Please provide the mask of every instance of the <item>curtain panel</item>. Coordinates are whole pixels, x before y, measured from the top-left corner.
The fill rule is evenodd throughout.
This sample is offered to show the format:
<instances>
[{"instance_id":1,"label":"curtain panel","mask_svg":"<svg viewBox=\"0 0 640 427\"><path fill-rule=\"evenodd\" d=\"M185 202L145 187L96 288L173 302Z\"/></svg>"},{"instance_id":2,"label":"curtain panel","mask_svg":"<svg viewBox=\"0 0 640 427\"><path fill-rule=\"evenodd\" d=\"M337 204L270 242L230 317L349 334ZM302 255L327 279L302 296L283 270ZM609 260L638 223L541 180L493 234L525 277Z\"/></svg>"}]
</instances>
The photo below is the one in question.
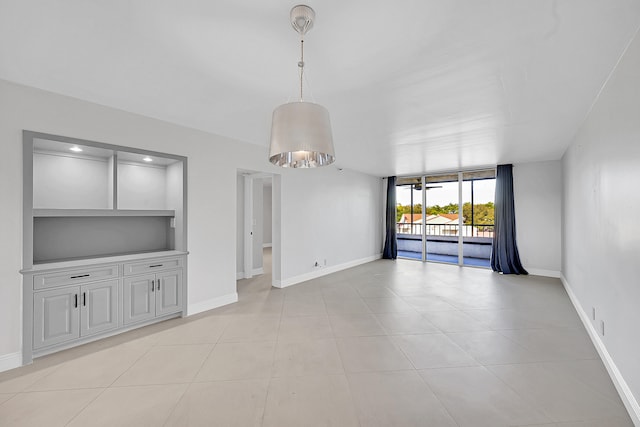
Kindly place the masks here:
<instances>
[{"instance_id":1,"label":"curtain panel","mask_svg":"<svg viewBox=\"0 0 640 427\"><path fill-rule=\"evenodd\" d=\"M514 203L512 164L497 165L495 196L495 223L491 259L491 267L493 271L501 272L504 274L528 274L521 263L517 246L516 237L516 227Z\"/></svg>"},{"instance_id":2,"label":"curtain panel","mask_svg":"<svg viewBox=\"0 0 640 427\"><path fill-rule=\"evenodd\" d=\"M394 176L387 179L388 186L387 189L386 218L386 235L383 256L384 259L397 259L397 247L396 224L396 177Z\"/></svg>"}]
</instances>

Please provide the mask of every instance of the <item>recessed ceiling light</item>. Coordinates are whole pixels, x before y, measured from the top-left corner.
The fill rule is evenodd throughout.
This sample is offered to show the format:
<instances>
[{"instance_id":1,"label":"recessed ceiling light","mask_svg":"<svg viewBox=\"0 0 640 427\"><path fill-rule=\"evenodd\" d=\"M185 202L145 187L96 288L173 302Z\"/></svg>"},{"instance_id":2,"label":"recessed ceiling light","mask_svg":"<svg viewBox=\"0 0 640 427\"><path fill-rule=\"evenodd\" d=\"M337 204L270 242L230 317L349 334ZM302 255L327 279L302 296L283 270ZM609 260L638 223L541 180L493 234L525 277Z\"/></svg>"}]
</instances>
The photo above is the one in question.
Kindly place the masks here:
<instances>
[{"instance_id":1,"label":"recessed ceiling light","mask_svg":"<svg viewBox=\"0 0 640 427\"><path fill-rule=\"evenodd\" d=\"M80 147L76 146L74 146L70 148L71 151L76 152L81 152L83 151Z\"/></svg>"},{"instance_id":2,"label":"recessed ceiling light","mask_svg":"<svg viewBox=\"0 0 640 427\"><path fill-rule=\"evenodd\" d=\"M148 156L147 156L143 158L143 161L147 162L151 162L154 160Z\"/></svg>"}]
</instances>

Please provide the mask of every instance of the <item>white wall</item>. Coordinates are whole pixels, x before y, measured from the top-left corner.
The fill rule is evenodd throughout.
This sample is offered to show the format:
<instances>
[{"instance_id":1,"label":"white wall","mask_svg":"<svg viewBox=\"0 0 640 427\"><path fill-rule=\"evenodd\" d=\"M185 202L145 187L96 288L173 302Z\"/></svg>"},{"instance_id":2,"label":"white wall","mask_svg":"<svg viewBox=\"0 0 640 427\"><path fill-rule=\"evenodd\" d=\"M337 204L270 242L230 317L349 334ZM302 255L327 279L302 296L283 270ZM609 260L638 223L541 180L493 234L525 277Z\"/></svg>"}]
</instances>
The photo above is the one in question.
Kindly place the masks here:
<instances>
[{"instance_id":1,"label":"white wall","mask_svg":"<svg viewBox=\"0 0 640 427\"><path fill-rule=\"evenodd\" d=\"M145 117L0 80L0 140L3 146L0 161L0 237L0 371L18 359L21 348L21 323L22 211L22 129L188 156L188 298L189 312L211 308L236 295L236 228L234 224L237 170L241 169L282 175L273 180L284 189L275 193L281 204L283 230L277 238L282 247L282 257L274 271L282 271L282 279L295 281L297 275L313 271L312 259L324 255L332 265L374 256L379 253L381 236L379 230L380 179L357 173L340 174L332 167L315 170L284 170L268 164L266 148L187 128ZM297 229L301 221L304 233Z\"/></svg>"},{"instance_id":2,"label":"white wall","mask_svg":"<svg viewBox=\"0 0 640 427\"><path fill-rule=\"evenodd\" d=\"M314 265L316 261L329 267L380 254L382 245L382 236L380 232L381 214L380 210L383 180L345 170L341 172L334 168L315 169L314 174L298 174L295 179L282 180L282 197L288 199L288 203L283 203L282 220L283 260L288 261L283 264L283 278L290 278L314 271ZM295 240L297 244L291 245L286 243ZM289 197L295 193L300 197Z\"/></svg>"},{"instance_id":3,"label":"white wall","mask_svg":"<svg viewBox=\"0 0 640 427\"><path fill-rule=\"evenodd\" d=\"M561 248L561 218L562 196L562 166L560 161L548 161L514 164L513 171L517 242L521 261L526 270L531 274L560 277L562 253Z\"/></svg>"},{"instance_id":4,"label":"white wall","mask_svg":"<svg viewBox=\"0 0 640 427\"><path fill-rule=\"evenodd\" d=\"M236 189L237 193L236 206L236 269L237 277L240 278L244 277L244 178L242 174L238 174L236 180Z\"/></svg>"},{"instance_id":5,"label":"white wall","mask_svg":"<svg viewBox=\"0 0 640 427\"><path fill-rule=\"evenodd\" d=\"M564 186L563 225L563 272L568 287L582 309L591 315L591 307L596 307L597 321L591 323L598 332L601 319L606 322L606 332L600 339L637 402L640 397L640 300L640 222L638 214L640 210L640 80L640 41L637 36L628 49L563 158ZM640 423L640 411L636 405L636 422Z\"/></svg>"},{"instance_id":6,"label":"white wall","mask_svg":"<svg viewBox=\"0 0 640 427\"><path fill-rule=\"evenodd\" d=\"M272 246L272 187L271 178L267 178L264 182L263 193L263 246Z\"/></svg>"}]
</instances>

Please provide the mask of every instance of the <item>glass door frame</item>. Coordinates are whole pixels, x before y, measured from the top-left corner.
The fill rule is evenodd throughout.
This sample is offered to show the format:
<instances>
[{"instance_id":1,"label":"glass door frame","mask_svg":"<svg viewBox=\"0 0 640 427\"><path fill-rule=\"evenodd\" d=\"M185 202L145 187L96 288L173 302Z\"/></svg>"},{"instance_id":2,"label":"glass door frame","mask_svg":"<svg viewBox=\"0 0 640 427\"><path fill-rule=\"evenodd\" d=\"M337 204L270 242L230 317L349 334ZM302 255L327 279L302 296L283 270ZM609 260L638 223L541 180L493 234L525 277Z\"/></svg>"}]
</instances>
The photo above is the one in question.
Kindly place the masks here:
<instances>
[{"instance_id":1,"label":"glass door frame","mask_svg":"<svg viewBox=\"0 0 640 427\"><path fill-rule=\"evenodd\" d=\"M464 257L463 259L464 250L463 246L464 242L462 230L463 230L464 220L462 213L463 209L463 174L462 170L457 172L443 173L423 175L421 177L422 186L423 212L422 222L423 226L423 231L422 248L423 254L422 261L427 262L427 248L428 242L426 236L427 189L426 184L427 177L436 178L439 176L443 176L457 175L458 191L458 198L457 202L458 210L458 224L457 257L458 261L457 263L441 261L428 261L429 262L433 262L447 264L452 264L460 266L464 266ZM450 183L454 181L446 181Z\"/></svg>"},{"instance_id":2,"label":"glass door frame","mask_svg":"<svg viewBox=\"0 0 640 427\"><path fill-rule=\"evenodd\" d=\"M488 168L451 172L446 172L399 177L397 178L414 179L420 179L420 183L422 196L421 221L421 262L427 262L428 245L427 236L427 226L426 222L427 212L427 179L457 175L458 191L457 205L458 207L458 220L457 225L458 229L457 250L457 263L449 263L442 261L436 261L428 260L431 262L451 264L461 266L469 266L464 261L464 218L463 214L464 200L464 176L468 173L489 171L493 170L495 174L495 168ZM471 202L472 216L474 206L473 183L474 179L467 179L471 184ZM411 206L411 217L413 221L413 203ZM405 257L409 259L417 260L417 258ZM456 182L454 181L441 181L444 182Z\"/></svg>"},{"instance_id":3,"label":"glass door frame","mask_svg":"<svg viewBox=\"0 0 640 427\"><path fill-rule=\"evenodd\" d=\"M421 179L421 192L422 196L421 223L422 245L421 244L422 252L422 257L421 261L425 263L427 259L426 234L427 227L426 224L426 188L425 186L426 182L426 178L424 175L420 177Z\"/></svg>"}]
</instances>

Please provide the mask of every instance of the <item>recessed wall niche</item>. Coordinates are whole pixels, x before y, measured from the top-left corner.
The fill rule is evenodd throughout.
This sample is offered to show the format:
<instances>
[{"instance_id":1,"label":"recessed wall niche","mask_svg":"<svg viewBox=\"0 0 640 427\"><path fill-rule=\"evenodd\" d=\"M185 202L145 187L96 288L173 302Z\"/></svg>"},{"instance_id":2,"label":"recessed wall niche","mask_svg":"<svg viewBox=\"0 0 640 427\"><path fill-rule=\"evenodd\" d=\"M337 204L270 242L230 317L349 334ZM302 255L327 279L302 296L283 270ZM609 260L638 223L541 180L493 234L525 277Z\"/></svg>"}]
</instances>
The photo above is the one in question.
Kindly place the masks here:
<instances>
[{"instance_id":1,"label":"recessed wall niche","mask_svg":"<svg viewBox=\"0 0 640 427\"><path fill-rule=\"evenodd\" d=\"M26 219L32 223L32 250L29 259L33 264L146 252L184 250L184 189L185 161L182 157L91 142L38 134L32 138L32 218Z\"/></svg>"},{"instance_id":2,"label":"recessed wall niche","mask_svg":"<svg viewBox=\"0 0 640 427\"><path fill-rule=\"evenodd\" d=\"M34 138L33 147L33 209L113 209L113 164L114 154L112 150L83 146L38 138Z\"/></svg>"},{"instance_id":3,"label":"recessed wall niche","mask_svg":"<svg viewBox=\"0 0 640 427\"><path fill-rule=\"evenodd\" d=\"M29 131L23 131L23 270L23 363L28 364L36 357L171 318L184 315L187 298L186 186L187 158L182 156Z\"/></svg>"},{"instance_id":4,"label":"recessed wall niche","mask_svg":"<svg viewBox=\"0 0 640 427\"><path fill-rule=\"evenodd\" d=\"M181 201L182 162L162 157L123 152L117 152L117 204L119 209L175 210Z\"/></svg>"}]
</instances>

